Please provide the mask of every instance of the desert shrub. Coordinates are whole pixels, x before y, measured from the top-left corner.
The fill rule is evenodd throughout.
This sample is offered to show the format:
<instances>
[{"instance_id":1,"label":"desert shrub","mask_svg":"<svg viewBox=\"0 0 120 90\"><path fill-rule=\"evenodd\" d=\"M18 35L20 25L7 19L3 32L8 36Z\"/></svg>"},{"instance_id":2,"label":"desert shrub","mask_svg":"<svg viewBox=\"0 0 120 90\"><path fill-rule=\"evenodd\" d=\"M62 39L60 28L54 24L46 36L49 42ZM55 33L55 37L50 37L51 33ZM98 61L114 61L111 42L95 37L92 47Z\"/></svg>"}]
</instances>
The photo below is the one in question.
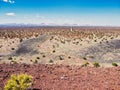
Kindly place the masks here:
<instances>
[{"instance_id":1,"label":"desert shrub","mask_svg":"<svg viewBox=\"0 0 120 90\"><path fill-rule=\"evenodd\" d=\"M68 59L71 59L71 56L68 56Z\"/></svg>"},{"instance_id":2,"label":"desert shrub","mask_svg":"<svg viewBox=\"0 0 120 90\"><path fill-rule=\"evenodd\" d=\"M20 42L24 41L22 40L24 39L20 39Z\"/></svg>"},{"instance_id":3,"label":"desert shrub","mask_svg":"<svg viewBox=\"0 0 120 90\"><path fill-rule=\"evenodd\" d=\"M53 35L50 39L50 41L54 38Z\"/></svg>"},{"instance_id":4,"label":"desert shrub","mask_svg":"<svg viewBox=\"0 0 120 90\"><path fill-rule=\"evenodd\" d=\"M53 48L55 48L55 45L53 45Z\"/></svg>"},{"instance_id":5,"label":"desert shrub","mask_svg":"<svg viewBox=\"0 0 120 90\"><path fill-rule=\"evenodd\" d=\"M95 62L93 63L94 67L98 68L96 67L100 67L100 64L98 62Z\"/></svg>"},{"instance_id":6,"label":"desert shrub","mask_svg":"<svg viewBox=\"0 0 120 90\"><path fill-rule=\"evenodd\" d=\"M8 57L8 60L12 60L13 58L12 57Z\"/></svg>"},{"instance_id":7,"label":"desert shrub","mask_svg":"<svg viewBox=\"0 0 120 90\"><path fill-rule=\"evenodd\" d=\"M109 38L112 39L114 39L114 37Z\"/></svg>"},{"instance_id":8,"label":"desert shrub","mask_svg":"<svg viewBox=\"0 0 120 90\"><path fill-rule=\"evenodd\" d=\"M16 58L13 59L16 60Z\"/></svg>"},{"instance_id":9,"label":"desert shrub","mask_svg":"<svg viewBox=\"0 0 120 90\"><path fill-rule=\"evenodd\" d=\"M11 50L15 50L15 48L11 48Z\"/></svg>"},{"instance_id":10,"label":"desert shrub","mask_svg":"<svg viewBox=\"0 0 120 90\"><path fill-rule=\"evenodd\" d=\"M60 55L59 58L60 60L64 60L64 56L62 55Z\"/></svg>"},{"instance_id":11,"label":"desert shrub","mask_svg":"<svg viewBox=\"0 0 120 90\"><path fill-rule=\"evenodd\" d=\"M0 45L0 48L2 48L2 45Z\"/></svg>"},{"instance_id":12,"label":"desert shrub","mask_svg":"<svg viewBox=\"0 0 120 90\"><path fill-rule=\"evenodd\" d=\"M57 51L53 50L53 54L54 53Z\"/></svg>"},{"instance_id":13,"label":"desert shrub","mask_svg":"<svg viewBox=\"0 0 120 90\"><path fill-rule=\"evenodd\" d=\"M47 56L43 55L42 57L45 58Z\"/></svg>"},{"instance_id":14,"label":"desert shrub","mask_svg":"<svg viewBox=\"0 0 120 90\"><path fill-rule=\"evenodd\" d=\"M40 59L40 57L36 57L36 59Z\"/></svg>"},{"instance_id":15,"label":"desert shrub","mask_svg":"<svg viewBox=\"0 0 120 90\"><path fill-rule=\"evenodd\" d=\"M30 62L33 62L33 60L30 60Z\"/></svg>"},{"instance_id":16,"label":"desert shrub","mask_svg":"<svg viewBox=\"0 0 120 90\"><path fill-rule=\"evenodd\" d=\"M109 43L109 41L106 41L106 43Z\"/></svg>"},{"instance_id":17,"label":"desert shrub","mask_svg":"<svg viewBox=\"0 0 120 90\"><path fill-rule=\"evenodd\" d=\"M20 58L20 62L21 61L24 59Z\"/></svg>"},{"instance_id":18,"label":"desert shrub","mask_svg":"<svg viewBox=\"0 0 120 90\"><path fill-rule=\"evenodd\" d=\"M50 60L49 63L53 63L53 60Z\"/></svg>"},{"instance_id":19,"label":"desert shrub","mask_svg":"<svg viewBox=\"0 0 120 90\"><path fill-rule=\"evenodd\" d=\"M91 59L95 58L95 57L91 55L91 56L88 57L91 58L93 58Z\"/></svg>"},{"instance_id":20,"label":"desert shrub","mask_svg":"<svg viewBox=\"0 0 120 90\"><path fill-rule=\"evenodd\" d=\"M35 34L35 37L38 37L38 34Z\"/></svg>"},{"instance_id":21,"label":"desert shrub","mask_svg":"<svg viewBox=\"0 0 120 90\"><path fill-rule=\"evenodd\" d=\"M61 43L64 44L66 44L64 43L66 42L61 40Z\"/></svg>"},{"instance_id":22,"label":"desert shrub","mask_svg":"<svg viewBox=\"0 0 120 90\"><path fill-rule=\"evenodd\" d=\"M37 64L38 62L38 60L36 60L35 59L34 64Z\"/></svg>"},{"instance_id":23,"label":"desert shrub","mask_svg":"<svg viewBox=\"0 0 120 90\"><path fill-rule=\"evenodd\" d=\"M14 41L11 42L14 43Z\"/></svg>"},{"instance_id":24,"label":"desert shrub","mask_svg":"<svg viewBox=\"0 0 120 90\"><path fill-rule=\"evenodd\" d=\"M9 79L7 85L5 85L4 89L7 90L25 90L29 88L31 85L32 87L33 81L32 82L33 77L32 76L25 74L22 74L18 75L11 75L10 81Z\"/></svg>"},{"instance_id":25,"label":"desert shrub","mask_svg":"<svg viewBox=\"0 0 120 90\"><path fill-rule=\"evenodd\" d=\"M87 58L85 57L82 58L85 60L87 60Z\"/></svg>"},{"instance_id":26,"label":"desert shrub","mask_svg":"<svg viewBox=\"0 0 120 90\"><path fill-rule=\"evenodd\" d=\"M94 42L97 42L97 40L94 40Z\"/></svg>"},{"instance_id":27,"label":"desert shrub","mask_svg":"<svg viewBox=\"0 0 120 90\"><path fill-rule=\"evenodd\" d=\"M17 64L17 61L13 60L9 63L12 64Z\"/></svg>"},{"instance_id":28,"label":"desert shrub","mask_svg":"<svg viewBox=\"0 0 120 90\"><path fill-rule=\"evenodd\" d=\"M89 64L89 62L87 62L83 64L82 67L87 67Z\"/></svg>"},{"instance_id":29,"label":"desert shrub","mask_svg":"<svg viewBox=\"0 0 120 90\"><path fill-rule=\"evenodd\" d=\"M116 67L118 66L118 64L114 62L111 64Z\"/></svg>"}]
</instances>

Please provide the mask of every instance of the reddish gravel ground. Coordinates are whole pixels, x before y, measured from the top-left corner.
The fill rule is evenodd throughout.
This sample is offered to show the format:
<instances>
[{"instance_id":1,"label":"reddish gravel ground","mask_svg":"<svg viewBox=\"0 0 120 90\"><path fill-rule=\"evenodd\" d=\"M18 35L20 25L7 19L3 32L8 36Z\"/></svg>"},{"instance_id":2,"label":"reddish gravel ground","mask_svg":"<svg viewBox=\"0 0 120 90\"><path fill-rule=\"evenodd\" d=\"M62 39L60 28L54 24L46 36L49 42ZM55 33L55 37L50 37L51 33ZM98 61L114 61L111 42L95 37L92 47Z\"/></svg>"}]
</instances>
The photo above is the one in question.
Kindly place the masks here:
<instances>
[{"instance_id":1,"label":"reddish gravel ground","mask_svg":"<svg viewBox=\"0 0 120 90\"><path fill-rule=\"evenodd\" d=\"M56 65L40 65L42 64L36 65L16 64L12 65L6 64L0 64L0 90L4 90L3 88L5 84L6 84L8 79L9 79L11 74L27 73L28 74L33 76L34 78L34 86L32 87L37 88L34 90L120 90L120 67L103 68L85 67L74 66Z\"/></svg>"}]
</instances>

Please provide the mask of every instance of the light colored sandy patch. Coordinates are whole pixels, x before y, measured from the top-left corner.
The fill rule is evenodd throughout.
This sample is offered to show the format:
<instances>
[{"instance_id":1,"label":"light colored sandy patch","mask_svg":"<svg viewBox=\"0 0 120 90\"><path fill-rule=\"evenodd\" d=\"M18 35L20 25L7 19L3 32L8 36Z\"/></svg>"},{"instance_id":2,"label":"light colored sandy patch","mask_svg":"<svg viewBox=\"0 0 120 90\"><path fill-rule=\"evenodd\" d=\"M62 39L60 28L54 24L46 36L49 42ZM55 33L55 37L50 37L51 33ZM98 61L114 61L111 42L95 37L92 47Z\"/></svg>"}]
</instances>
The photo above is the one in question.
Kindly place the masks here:
<instances>
[{"instance_id":1,"label":"light colored sandy patch","mask_svg":"<svg viewBox=\"0 0 120 90\"><path fill-rule=\"evenodd\" d=\"M74 65L81 65L85 63L87 61L83 60L84 55L83 57L79 57L76 53L80 52L80 51L84 50L89 47L94 46L101 43L108 41L112 40L111 39L110 37L105 36L101 38L94 36L93 39L85 38L70 38L66 38L62 36L57 35L52 35L52 36L45 41L46 42L40 43L36 43L32 46L30 46L34 49L36 49L40 52L37 54L33 55L25 54L27 55L12 57L17 59L15 61L19 63L27 63L32 64L37 61L37 63L46 64L46 63L51 65L50 60L54 61L51 63L55 64L59 64ZM0 44L4 47L1 47L0 51L0 55L7 55L13 52L15 51L10 49L14 47L15 49L16 50L21 43L19 38L15 38L13 39L0 39ZM109 54L104 55L104 58L107 58L107 60L111 60L113 58L112 54L107 53ZM9 61L7 56L2 62L10 62L10 59ZM62 55L64 55L64 60L59 60L59 56ZM30 37L29 39L35 39L37 37ZM69 55L72 58L68 59ZM120 39L120 37L117 37L117 39ZM23 39L25 40L23 41L29 40L27 39ZM37 57L41 58L39 59L37 59ZM103 66L105 65L107 64L103 64ZM50 38L53 37L53 39ZM115 36L114 39L116 39ZM88 61L89 63L89 58ZM13 42L14 40L14 44ZM109 64L108 66L110 66Z\"/></svg>"}]
</instances>

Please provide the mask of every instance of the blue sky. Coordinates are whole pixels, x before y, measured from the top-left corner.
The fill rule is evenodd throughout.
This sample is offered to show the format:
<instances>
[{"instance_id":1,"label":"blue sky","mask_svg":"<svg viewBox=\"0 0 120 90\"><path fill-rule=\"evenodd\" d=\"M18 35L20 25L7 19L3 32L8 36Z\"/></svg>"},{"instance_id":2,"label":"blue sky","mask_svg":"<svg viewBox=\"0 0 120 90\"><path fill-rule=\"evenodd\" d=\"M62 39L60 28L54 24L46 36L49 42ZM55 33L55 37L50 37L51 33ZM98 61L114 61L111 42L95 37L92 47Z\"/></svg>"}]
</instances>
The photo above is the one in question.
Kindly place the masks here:
<instances>
[{"instance_id":1,"label":"blue sky","mask_svg":"<svg viewBox=\"0 0 120 90\"><path fill-rule=\"evenodd\" d=\"M66 24L89 25L98 25L107 26L120 26L120 0L0 0L0 24L9 23L22 23L29 24L27 23L38 24L42 23L49 24L57 24L59 25Z\"/></svg>"}]
</instances>

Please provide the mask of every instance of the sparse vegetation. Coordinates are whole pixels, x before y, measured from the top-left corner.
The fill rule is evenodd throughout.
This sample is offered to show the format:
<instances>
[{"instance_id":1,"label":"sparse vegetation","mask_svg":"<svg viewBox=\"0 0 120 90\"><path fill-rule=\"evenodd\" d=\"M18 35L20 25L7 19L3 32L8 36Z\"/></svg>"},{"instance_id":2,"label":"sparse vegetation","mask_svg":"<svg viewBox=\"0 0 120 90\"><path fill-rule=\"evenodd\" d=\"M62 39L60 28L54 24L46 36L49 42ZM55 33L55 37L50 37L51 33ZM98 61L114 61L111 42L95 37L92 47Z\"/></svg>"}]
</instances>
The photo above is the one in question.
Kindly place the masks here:
<instances>
[{"instance_id":1,"label":"sparse vegetation","mask_svg":"<svg viewBox=\"0 0 120 90\"><path fill-rule=\"evenodd\" d=\"M55 48L55 45L53 45L53 48Z\"/></svg>"},{"instance_id":2,"label":"sparse vegetation","mask_svg":"<svg viewBox=\"0 0 120 90\"><path fill-rule=\"evenodd\" d=\"M11 50L15 50L15 48L11 48Z\"/></svg>"},{"instance_id":3,"label":"sparse vegetation","mask_svg":"<svg viewBox=\"0 0 120 90\"><path fill-rule=\"evenodd\" d=\"M106 43L109 43L109 41L106 41Z\"/></svg>"},{"instance_id":4,"label":"sparse vegetation","mask_svg":"<svg viewBox=\"0 0 120 90\"><path fill-rule=\"evenodd\" d=\"M100 67L100 64L98 62L95 62L93 63L94 67L98 68L96 67Z\"/></svg>"},{"instance_id":5,"label":"sparse vegetation","mask_svg":"<svg viewBox=\"0 0 120 90\"><path fill-rule=\"evenodd\" d=\"M68 59L71 59L71 56L68 56Z\"/></svg>"},{"instance_id":6,"label":"sparse vegetation","mask_svg":"<svg viewBox=\"0 0 120 90\"><path fill-rule=\"evenodd\" d=\"M38 34L35 34L35 37L38 37Z\"/></svg>"},{"instance_id":7,"label":"sparse vegetation","mask_svg":"<svg viewBox=\"0 0 120 90\"><path fill-rule=\"evenodd\" d=\"M12 57L8 57L8 60L12 60L13 58Z\"/></svg>"},{"instance_id":8,"label":"sparse vegetation","mask_svg":"<svg viewBox=\"0 0 120 90\"><path fill-rule=\"evenodd\" d=\"M90 56L88 57L93 59L94 57L95 56Z\"/></svg>"},{"instance_id":9,"label":"sparse vegetation","mask_svg":"<svg viewBox=\"0 0 120 90\"><path fill-rule=\"evenodd\" d=\"M59 58L60 60L64 60L64 56L62 55L60 55Z\"/></svg>"},{"instance_id":10,"label":"sparse vegetation","mask_svg":"<svg viewBox=\"0 0 120 90\"><path fill-rule=\"evenodd\" d=\"M112 39L114 39L114 37L109 38Z\"/></svg>"},{"instance_id":11,"label":"sparse vegetation","mask_svg":"<svg viewBox=\"0 0 120 90\"><path fill-rule=\"evenodd\" d=\"M61 43L64 44L66 44L64 43L66 42L61 40Z\"/></svg>"},{"instance_id":12,"label":"sparse vegetation","mask_svg":"<svg viewBox=\"0 0 120 90\"><path fill-rule=\"evenodd\" d=\"M40 57L36 57L36 59L40 59Z\"/></svg>"},{"instance_id":13,"label":"sparse vegetation","mask_svg":"<svg viewBox=\"0 0 120 90\"><path fill-rule=\"evenodd\" d=\"M53 60L50 60L49 63L53 63Z\"/></svg>"},{"instance_id":14,"label":"sparse vegetation","mask_svg":"<svg viewBox=\"0 0 120 90\"><path fill-rule=\"evenodd\" d=\"M26 74L22 74L18 75L11 75L10 81L9 79L7 85L5 85L4 89L7 90L26 90L32 86L33 82L32 78L33 80L33 77L32 76Z\"/></svg>"},{"instance_id":15,"label":"sparse vegetation","mask_svg":"<svg viewBox=\"0 0 120 90\"><path fill-rule=\"evenodd\" d=\"M52 37L51 35L50 41L54 39L53 35Z\"/></svg>"},{"instance_id":16,"label":"sparse vegetation","mask_svg":"<svg viewBox=\"0 0 120 90\"><path fill-rule=\"evenodd\" d=\"M14 43L14 41L11 42Z\"/></svg>"},{"instance_id":17,"label":"sparse vegetation","mask_svg":"<svg viewBox=\"0 0 120 90\"><path fill-rule=\"evenodd\" d=\"M89 64L89 62L87 62L83 64L82 67L87 67Z\"/></svg>"},{"instance_id":18,"label":"sparse vegetation","mask_svg":"<svg viewBox=\"0 0 120 90\"><path fill-rule=\"evenodd\" d=\"M0 48L2 48L2 45L0 45Z\"/></svg>"},{"instance_id":19,"label":"sparse vegetation","mask_svg":"<svg viewBox=\"0 0 120 90\"><path fill-rule=\"evenodd\" d=\"M94 40L94 42L97 42L97 40Z\"/></svg>"},{"instance_id":20,"label":"sparse vegetation","mask_svg":"<svg viewBox=\"0 0 120 90\"><path fill-rule=\"evenodd\" d=\"M21 61L24 59L20 58L20 62Z\"/></svg>"},{"instance_id":21,"label":"sparse vegetation","mask_svg":"<svg viewBox=\"0 0 120 90\"><path fill-rule=\"evenodd\" d=\"M23 39L20 39L20 42L23 42Z\"/></svg>"},{"instance_id":22,"label":"sparse vegetation","mask_svg":"<svg viewBox=\"0 0 120 90\"><path fill-rule=\"evenodd\" d=\"M12 64L17 64L17 61L13 60L9 63Z\"/></svg>"},{"instance_id":23,"label":"sparse vegetation","mask_svg":"<svg viewBox=\"0 0 120 90\"><path fill-rule=\"evenodd\" d=\"M85 86L85 85L81 85L84 87L77 87L76 86L77 90L84 88L96 88L96 84L95 86L97 80L101 81L103 82L97 82L98 85L102 85L103 87L102 89L109 87L108 89L114 88L118 87L119 90L119 86L120 85L116 84L119 80L118 70L119 68L119 63L117 62L119 59L119 52L120 32L118 27L114 29L110 27L85 27L74 27L74 32L71 33L68 27L48 27L44 26L46 27L34 27L27 28L22 27L16 28L13 27L8 29L9 28L0 28L0 49L0 63L2 63L0 66L0 90L4 90L4 86L3 85L7 84L6 82L12 73L16 73L17 74L25 72L35 76L34 77L35 84L33 88L36 90L37 89L65 89L74 89L74 86L81 84L85 81L85 83L84 84L88 83L84 80L90 78L93 85L94 86L89 85ZM109 78L113 78L112 83L117 85L108 85L110 80L109 79ZM108 78L108 73L105 72L110 72L110 76ZM60 86L61 82L61 80L64 86ZM108 82L107 86L103 84L107 82ZM114 37L118 34L118 38ZM74 81L74 85L70 82ZM118 74L118 76L118 77L113 76ZM101 78L101 76L103 76L106 78ZM12 51L11 48L15 48ZM101 68L95 68L97 67L103 67ZM57 83L58 87L55 87ZM28 88L24 90L30 90ZM113 61L113 63L109 62ZM97 78L95 78L96 76L97 74ZM36 36L39 35L39 37ZM113 68L110 67L112 66ZM72 75L72 80L71 78ZM65 84L68 83L70 84Z\"/></svg>"},{"instance_id":24,"label":"sparse vegetation","mask_svg":"<svg viewBox=\"0 0 120 90\"><path fill-rule=\"evenodd\" d=\"M42 57L45 58L47 56L43 55Z\"/></svg>"},{"instance_id":25,"label":"sparse vegetation","mask_svg":"<svg viewBox=\"0 0 120 90\"><path fill-rule=\"evenodd\" d=\"M54 53L57 51L53 50L53 54Z\"/></svg>"},{"instance_id":26,"label":"sparse vegetation","mask_svg":"<svg viewBox=\"0 0 120 90\"><path fill-rule=\"evenodd\" d=\"M118 66L118 64L114 62L111 64L116 67Z\"/></svg>"},{"instance_id":27,"label":"sparse vegetation","mask_svg":"<svg viewBox=\"0 0 120 90\"><path fill-rule=\"evenodd\" d=\"M30 60L31 63L33 60Z\"/></svg>"},{"instance_id":28,"label":"sparse vegetation","mask_svg":"<svg viewBox=\"0 0 120 90\"><path fill-rule=\"evenodd\" d=\"M34 64L37 64L38 62L38 60L36 60L35 59Z\"/></svg>"},{"instance_id":29,"label":"sparse vegetation","mask_svg":"<svg viewBox=\"0 0 120 90\"><path fill-rule=\"evenodd\" d=\"M85 57L82 58L85 60L87 60L87 58Z\"/></svg>"}]
</instances>

